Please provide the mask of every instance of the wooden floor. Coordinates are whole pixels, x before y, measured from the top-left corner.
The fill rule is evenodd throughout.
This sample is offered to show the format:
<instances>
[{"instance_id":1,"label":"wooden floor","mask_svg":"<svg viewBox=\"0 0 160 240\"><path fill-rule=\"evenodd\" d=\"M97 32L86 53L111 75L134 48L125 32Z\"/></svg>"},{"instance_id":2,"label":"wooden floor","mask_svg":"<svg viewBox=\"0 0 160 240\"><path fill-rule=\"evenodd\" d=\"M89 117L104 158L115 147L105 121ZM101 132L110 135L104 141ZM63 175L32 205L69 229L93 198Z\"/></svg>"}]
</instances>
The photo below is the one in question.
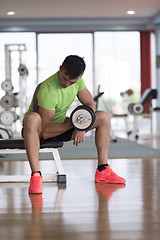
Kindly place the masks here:
<instances>
[{"instance_id":1,"label":"wooden floor","mask_svg":"<svg viewBox=\"0 0 160 240\"><path fill-rule=\"evenodd\" d=\"M114 159L109 161L114 171L127 179L126 185L100 184L95 184L94 179L95 169L97 164L96 160L63 160L65 170L67 174L67 185L58 185L55 183L43 183L43 195L28 195L28 183L6 183L0 184L0 240L46 240L50 239L55 240L123 240L151 240L160 239L160 159ZM28 162L0 162L0 174L4 174L4 172L19 174L19 172L29 172ZM44 173L54 170L54 166L51 165L51 161L42 161L41 166Z\"/></svg>"}]
</instances>

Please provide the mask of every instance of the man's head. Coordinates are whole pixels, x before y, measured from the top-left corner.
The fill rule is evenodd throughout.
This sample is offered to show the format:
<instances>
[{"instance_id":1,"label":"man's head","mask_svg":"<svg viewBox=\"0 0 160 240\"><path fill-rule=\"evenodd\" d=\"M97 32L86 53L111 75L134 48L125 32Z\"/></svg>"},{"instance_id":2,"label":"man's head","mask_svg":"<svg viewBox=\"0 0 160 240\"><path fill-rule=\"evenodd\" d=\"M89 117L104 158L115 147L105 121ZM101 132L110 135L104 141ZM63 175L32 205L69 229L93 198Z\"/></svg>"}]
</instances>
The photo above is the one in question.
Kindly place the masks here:
<instances>
[{"instance_id":1,"label":"man's head","mask_svg":"<svg viewBox=\"0 0 160 240\"><path fill-rule=\"evenodd\" d=\"M66 57L64 61L60 67L58 76L62 87L67 87L77 82L79 78L83 75L85 68L85 63L83 59L83 58L80 57L75 55L71 55L67 57Z\"/></svg>"},{"instance_id":2,"label":"man's head","mask_svg":"<svg viewBox=\"0 0 160 240\"><path fill-rule=\"evenodd\" d=\"M83 59L83 58L80 57L76 55L69 55L71 56L67 56L62 64L62 68L65 69L67 74L70 78L70 79L74 79L81 75L81 77L85 69L85 63Z\"/></svg>"}]
</instances>

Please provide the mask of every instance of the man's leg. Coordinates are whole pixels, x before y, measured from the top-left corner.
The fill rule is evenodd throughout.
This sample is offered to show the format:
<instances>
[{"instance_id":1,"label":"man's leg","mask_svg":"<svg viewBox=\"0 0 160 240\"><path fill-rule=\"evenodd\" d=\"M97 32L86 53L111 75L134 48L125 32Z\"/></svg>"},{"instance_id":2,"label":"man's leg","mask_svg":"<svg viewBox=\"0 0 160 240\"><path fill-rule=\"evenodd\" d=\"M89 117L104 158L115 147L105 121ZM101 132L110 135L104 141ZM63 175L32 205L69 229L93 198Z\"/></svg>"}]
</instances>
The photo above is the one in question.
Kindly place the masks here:
<instances>
[{"instance_id":1,"label":"man's leg","mask_svg":"<svg viewBox=\"0 0 160 240\"><path fill-rule=\"evenodd\" d=\"M28 158L32 172L39 171L39 155L40 145L40 141L39 137L41 133L41 118L39 114L34 112L28 114L24 117L23 124L23 134L25 147Z\"/></svg>"},{"instance_id":2,"label":"man's leg","mask_svg":"<svg viewBox=\"0 0 160 240\"><path fill-rule=\"evenodd\" d=\"M110 115L102 111L96 111L96 118L95 122L92 127L92 129L95 128L95 143L97 148L98 158L98 167L96 170L95 181L98 182L118 183L125 183L126 180L125 179L120 177L115 173L112 170L108 164L108 153L110 138Z\"/></svg>"},{"instance_id":3,"label":"man's leg","mask_svg":"<svg viewBox=\"0 0 160 240\"><path fill-rule=\"evenodd\" d=\"M37 194L38 193L42 193L42 186L43 178L40 171L39 170L39 155L40 145L40 141L39 137L41 133L41 118L39 114L34 112L32 113L30 113L25 116L23 122L23 134L25 147L28 158L30 165L32 173L30 180L29 193Z\"/></svg>"},{"instance_id":4,"label":"man's leg","mask_svg":"<svg viewBox=\"0 0 160 240\"><path fill-rule=\"evenodd\" d=\"M39 156L40 144L41 128L41 124L42 124L40 115L37 113L33 112L28 114L24 117L23 124L23 134L25 147L28 158L30 165L32 173L30 181L29 192L30 193L42 193L42 183L43 179L40 171L39 170ZM62 134L58 136L61 137L67 140L72 137L72 129L65 133L67 134ZM66 124L66 132L68 128Z\"/></svg>"},{"instance_id":5,"label":"man's leg","mask_svg":"<svg viewBox=\"0 0 160 240\"><path fill-rule=\"evenodd\" d=\"M106 113L101 111L97 111L96 114L96 120L94 126L96 128L95 133L95 143L97 148L98 158L98 165L107 164L108 164L108 152L110 140L110 118L109 114Z\"/></svg>"}]
</instances>

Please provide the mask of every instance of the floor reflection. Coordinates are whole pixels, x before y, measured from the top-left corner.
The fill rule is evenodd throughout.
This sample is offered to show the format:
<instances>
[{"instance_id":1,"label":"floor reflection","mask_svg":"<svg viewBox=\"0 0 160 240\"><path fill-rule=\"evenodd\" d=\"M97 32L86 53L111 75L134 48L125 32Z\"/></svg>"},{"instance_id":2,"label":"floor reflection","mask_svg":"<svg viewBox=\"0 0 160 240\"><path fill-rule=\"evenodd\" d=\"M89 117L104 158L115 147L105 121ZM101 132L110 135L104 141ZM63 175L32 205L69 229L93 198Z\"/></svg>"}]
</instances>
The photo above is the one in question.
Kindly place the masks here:
<instances>
[{"instance_id":1,"label":"floor reflection","mask_svg":"<svg viewBox=\"0 0 160 240\"><path fill-rule=\"evenodd\" d=\"M97 216L98 214L97 221L97 239L105 240L108 239L112 239L112 233L110 224L109 209L109 203L112 198L112 194L113 196L115 192L125 188L127 186L124 184L113 184L99 183L95 183L95 186L98 198L98 209ZM118 202L118 199L117 200Z\"/></svg>"},{"instance_id":2,"label":"floor reflection","mask_svg":"<svg viewBox=\"0 0 160 240\"><path fill-rule=\"evenodd\" d=\"M54 203L53 210L52 208L51 212L46 211L48 212L43 211L43 208L47 208L47 201L44 205L43 196L43 194L32 195L30 194L29 196L32 208L31 220L29 225L27 227L25 236L24 240L33 240L31 239L38 240L46 239L65 240L69 240L73 239L78 240L82 240L86 239L85 237L85 233L83 232L79 232L78 228L79 227L74 225L68 224L64 221L64 214L62 210L61 209L61 203L63 200L63 196L65 189L63 188L58 188L57 194L56 196L56 200Z\"/></svg>"},{"instance_id":3,"label":"floor reflection","mask_svg":"<svg viewBox=\"0 0 160 240\"><path fill-rule=\"evenodd\" d=\"M112 166L115 171L127 179L126 185L118 184L94 183L95 165L97 164L92 160L71 161L67 160L64 163L67 174L67 185L63 185L55 183L43 183L43 195L28 195L28 183L0 183L0 239L5 240L51 240L107 240L126 240L130 239L143 240L158 240L160 235L160 230L159 226L160 222L160 193L159 189L160 179L159 173L160 169L160 163L159 159L119 159L117 160L112 160Z\"/></svg>"}]
</instances>

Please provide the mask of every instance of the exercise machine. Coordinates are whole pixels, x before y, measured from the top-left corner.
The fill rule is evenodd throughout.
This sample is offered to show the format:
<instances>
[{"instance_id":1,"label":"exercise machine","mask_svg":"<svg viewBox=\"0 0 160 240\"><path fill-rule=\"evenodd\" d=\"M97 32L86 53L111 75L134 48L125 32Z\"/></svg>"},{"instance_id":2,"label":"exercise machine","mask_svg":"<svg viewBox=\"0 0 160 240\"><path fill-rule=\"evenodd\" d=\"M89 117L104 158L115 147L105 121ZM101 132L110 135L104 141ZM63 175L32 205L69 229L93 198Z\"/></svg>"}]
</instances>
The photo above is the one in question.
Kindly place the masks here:
<instances>
[{"instance_id":1,"label":"exercise machine","mask_svg":"<svg viewBox=\"0 0 160 240\"><path fill-rule=\"evenodd\" d=\"M128 106L129 113L133 115L134 117L134 122L133 131L129 132L128 134L129 136L132 132L136 139L140 138L139 137L138 132L138 124L137 120L138 116L148 116L150 118L151 124L150 126L151 130L151 136L152 134L152 126L153 124L152 119L152 115L153 111L158 112L160 111L160 107L157 107L153 108L152 101L153 99L157 99L158 95L158 93L157 89L155 89L147 88L142 95L142 96L139 102L137 103L130 103ZM145 114L144 111L144 107L147 102L148 104L148 108L147 110L148 114Z\"/></svg>"}]
</instances>

